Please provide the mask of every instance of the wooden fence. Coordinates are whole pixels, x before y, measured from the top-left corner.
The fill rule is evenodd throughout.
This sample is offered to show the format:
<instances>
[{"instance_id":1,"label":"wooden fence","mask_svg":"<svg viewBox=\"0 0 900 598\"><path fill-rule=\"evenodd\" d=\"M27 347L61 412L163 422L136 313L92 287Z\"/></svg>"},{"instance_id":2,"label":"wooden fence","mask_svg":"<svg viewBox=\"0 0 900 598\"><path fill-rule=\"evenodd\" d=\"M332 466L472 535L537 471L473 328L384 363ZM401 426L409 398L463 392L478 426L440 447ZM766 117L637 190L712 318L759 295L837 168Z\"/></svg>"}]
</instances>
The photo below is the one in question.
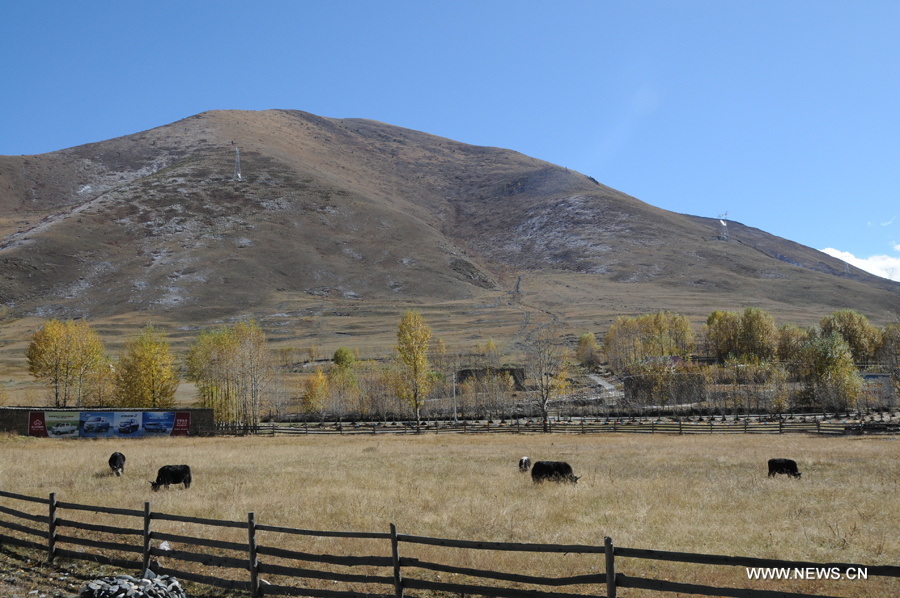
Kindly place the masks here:
<instances>
[{"instance_id":1,"label":"wooden fence","mask_svg":"<svg viewBox=\"0 0 900 598\"><path fill-rule=\"evenodd\" d=\"M600 420L550 421L548 430L553 433L580 434L623 433L668 434L776 434L801 433L823 435L874 434L900 434L900 424L885 424L850 422L827 422L817 421L801 422L785 421L765 422L761 421L713 422L634 420L623 419L619 420ZM261 424L255 432L259 434L284 435L347 434L408 434L417 432L415 423L396 423L386 424L367 422L363 423L291 424ZM518 434L543 433L543 424L539 421L511 422L507 423L464 422L458 423L438 421L423 422L421 433Z\"/></svg>"},{"instance_id":2,"label":"wooden fence","mask_svg":"<svg viewBox=\"0 0 900 598\"><path fill-rule=\"evenodd\" d=\"M1 542L47 553L50 562L59 557L84 560L142 571L150 570L200 584L248 592L254 598L264 595L305 596L328 598L403 598L407 589L502 598L596 598L604 586L608 597L615 598L618 588L740 598L814 598L810 595L741 588L717 587L632 576L616 571L624 558L753 568L866 570L867 576L900 577L900 566L869 566L841 563L813 563L661 551L616 547L608 536L602 546L482 542L432 538L398 533L393 523L387 533L328 532L296 529L259 524L251 511L246 522L224 521L153 512L148 501L141 510L81 505L58 501L54 493L46 499L0 491L0 496L27 504L16 509L0 504ZM605 572L563 577L545 577L454 566L401 555L401 544L477 550L598 555L597 568ZM383 541L386 555L340 556L284 549L284 536L299 536ZM223 541L151 530L153 523L164 521L246 531L246 542ZM140 524L135 528L80 522L75 518L78 511L131 518ZM198 564L216 568L215 576L160 565L157 559ZM69 530L114 538L117 542L70 535ZM20 509L38 504L45 514L34 514ZM321 583L343 584L342 589L323 589ZM289 582L271 583L262 578L287 578ZM192 550L166 548L169 541ZM325 565L331 568L310 568L296 563ZM438 574L445 574L455 582L444 581ZM429 580L422 570L434 573ZM126 537L134 538L132 543L121 541ZM570 589L567 593L547 588ZM76 551L60 545L75 545ZM24 539L22 535L43 540ZM8 518L25 521L18 524ZM232 571L230 578L222 570Z\"/></svg>"}]
</instances>

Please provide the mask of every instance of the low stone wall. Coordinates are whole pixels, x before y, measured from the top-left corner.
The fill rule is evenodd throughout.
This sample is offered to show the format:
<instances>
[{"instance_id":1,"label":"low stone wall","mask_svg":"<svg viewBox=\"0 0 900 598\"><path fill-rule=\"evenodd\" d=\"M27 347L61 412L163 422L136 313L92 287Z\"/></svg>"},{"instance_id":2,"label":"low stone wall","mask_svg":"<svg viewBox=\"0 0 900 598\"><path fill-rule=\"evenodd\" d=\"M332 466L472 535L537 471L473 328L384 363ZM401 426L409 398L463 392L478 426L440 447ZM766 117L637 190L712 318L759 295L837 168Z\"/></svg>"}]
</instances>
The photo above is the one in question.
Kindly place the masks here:
<instances>
[{"instance_id":1,"label":"low stone wall","mask_svg":"<svg viewBox=\"0 0 900 598\"><path fill-rule=\"evenodd\" d=\"M162 411L158 409L142 409L100 408L78 408L30 407L0 407L0 432L12 433L22 435L28 435L29 412L36 411L72 412L87 411L120 412L127 412L131 413L149 411ZM199 409L195 408L181 409L165 409L164 411L181 411L190 412L191 416L190 431L190 436L209 435L214 434L215 428L214 413L212 409Z\"/></svg>"}]
</instances>

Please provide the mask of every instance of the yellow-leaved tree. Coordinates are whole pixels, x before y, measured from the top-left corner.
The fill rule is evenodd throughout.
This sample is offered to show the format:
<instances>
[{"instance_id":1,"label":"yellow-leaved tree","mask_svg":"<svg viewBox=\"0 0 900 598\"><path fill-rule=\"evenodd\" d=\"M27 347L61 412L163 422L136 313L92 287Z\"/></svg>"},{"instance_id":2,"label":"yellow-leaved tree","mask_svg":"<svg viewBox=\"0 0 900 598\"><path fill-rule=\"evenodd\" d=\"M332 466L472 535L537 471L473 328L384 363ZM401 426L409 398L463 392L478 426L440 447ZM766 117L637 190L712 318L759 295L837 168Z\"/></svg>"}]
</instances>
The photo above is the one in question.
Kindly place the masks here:
<instances>
[{"instance_id":1,"label":"yellow-leaved tree","mask_svg":"<svg viewBox=\"0 0 900 598\"><path fill-rule=\"evenodd\" d=\"M126 342L122 355L116 367L116 402L120 407L168 409L174 407L174 396L179 381L174 357L169 348L169 344L164 333L148 323L138 336Z\"/></svg>"},{"instance_id":2,"label":"yellow-leaved tree","mask_svg":"<svg viewBox=\"0 0 900 598\"><path fill-rule=\"evenodd\" d=\"M433 333L417 310L407 310L399 323L397 332L398 374L394 379L394 389L399 399L408 403L415 412L418 433L421 428L421 408L434 382L429 366L428 355L428 343Z\"/></svg>"},{"instance_id":3,"label":"yellow-leaved tree","mask_svg":"<svg viewBox=\"0 0 900 598\"><path fill-rule=\"evenodd\" d=\"M84 320L62 322L52 318L33 334L26 352L30 372L34 377L47 383L54 398L54 405L58 407L66 407L70 399L74 399L77 407L81 407L83 399L93 377L98 374L102 366L104 357L104 345L95 330Z\"/></svg>"},{"instance_id":4,"label":"yellow-leaved tree","mask_svg":"<svg viewBox=\"0 0 900 598\"><path fill-rule=\"evenodd\" d=\"M185 355L185 361L188 379L196 383L201 404L205 407L214 409L216 423L249 429L258 427L266 397L277 384L277 375L275 362L270 353L265 335L260 327L252 319L246 322L238 322L233 327L223 326L210 330L201 331Z\"/></svg>"},{"instance_id":5,"label":"yellow-leaved tree","mask_svg":"<svg viewBox=\"0 0 900 598\"><path fill-rule=\"evenodd\" d=\"M586 332L580 336L575 353L575 357L580 364L589 370L593 369L600 364L600 349L595 336L592 332Z\"/></svg>"},{"instance_id":6,"label":"yellow-leaved tree","mask_svg":"<svg viewBox=\"0 0 900 598\"><path fill-rule=\"evenodd\" d=\"M320 366L314 374L305 380L303 384L303 388L304 392L302 402L304 411L308 414L318 414L323 422L330 390L330 383L328 378L324 373Z\"/></svg>"}]
</instances>

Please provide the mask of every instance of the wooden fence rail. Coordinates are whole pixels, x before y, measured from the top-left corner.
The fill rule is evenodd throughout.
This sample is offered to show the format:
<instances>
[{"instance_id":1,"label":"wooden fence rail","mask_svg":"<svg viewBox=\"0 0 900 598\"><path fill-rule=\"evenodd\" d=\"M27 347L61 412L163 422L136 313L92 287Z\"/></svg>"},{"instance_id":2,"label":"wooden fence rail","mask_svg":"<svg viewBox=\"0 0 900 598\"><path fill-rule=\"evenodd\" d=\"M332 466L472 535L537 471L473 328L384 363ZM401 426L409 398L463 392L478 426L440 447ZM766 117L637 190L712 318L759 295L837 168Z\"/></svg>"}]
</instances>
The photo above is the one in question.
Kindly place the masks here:
<instances>
[{"instance_id":1,"label":"wooden fence rail","mask_svg":"<svg viewBox=\"0 0 900 598\"><path fill-rule=\"evenodd\" d=\"M801 433L823 435L873 434L900 434L900 424L888 425L814 421L810 422L776 421L705 422L679 421L669 422L621 419L617 420L573 421L552 421L548 424L551 433L566 434L636 433L651 434L780 434ZM359 424L261 424L255 432L264 435L343 435L416 434L415 424L386 425L366 422ZM543 433L543 423L531 421L527 422L493 423L474 423L428 422L422 426L420 433L433 434L453 433L476 434L534 434Z\"/></svg>"},{"instance_id":2,"label":"wooden fence rail","mask_svg":"<svg viewBox=\"0 0 900 598\"><path fill-rule=\"evenodd\" d=\"M569 545L471 541L425 537L398 533L393 523L389 533L317 531L258 524L252 511L245 522L198 518L152 512L148 501L142 511L58 502L54 493L47 500L0 490L0 497L48 507L45 516L1 505L0 543L46 552L50 562L59 557L86 560L127 569L150 570L192 582L225 589L249 592L253 598L265 595L304 596L326 598L403 598L407 589L502 598L597 598L596 590L584 595L585 586L605 586L607 598L615 598L618 588L740 598L815 598L807 594L743 588L716 587L682 582L629 576L617 570L623 558L749 568L865 570L868 576L900 577L900 566L867 566L850 563L817 563L615 547L608 536L602 545ZM603 573L548 577L464 567L402 555L401 546L425 545L453 549L596 555L605 555L598 567ZM260 534L282 534L311 537L390 541L390 555L345 555L309 553L260 543ZM247 543L226 541L150 530L152 520L187 523L217 528L246 529ZM142 529L83 522L57 516L61 510L141 519ZM217 574L209 575L162 566L151 557L215 567ZM141 542L128 543L58 534L59 529L77 530L119 537L140 537ZM209 548L245 555L237 556L162 547L162 542L174 542L190 548ZM262 582L261 575L304 581L302 586ZM309 580L345 584L344 590L309 587ZM417 577L419 571L450 574L455 581ZM352 569L345 572L311 568L300 563L315 563ZM224 570L238 571L245 579L228 579L220 573ZM42 543L7 534L5 530L43 539ZM7 518L42 524L44 528L11 521ZM58 544L78 546L80 550L61 549ZM372 592L372 588L385 587L385 593ZM121 557L141 554L141 560ZM293 565L280 564L275 560L288 561ZM490 585L494 581L512 585ZM559 592L563 588L571 588L573 592ZM272 545L281 541L273 537Z\"/></svg>"}]
</instances>

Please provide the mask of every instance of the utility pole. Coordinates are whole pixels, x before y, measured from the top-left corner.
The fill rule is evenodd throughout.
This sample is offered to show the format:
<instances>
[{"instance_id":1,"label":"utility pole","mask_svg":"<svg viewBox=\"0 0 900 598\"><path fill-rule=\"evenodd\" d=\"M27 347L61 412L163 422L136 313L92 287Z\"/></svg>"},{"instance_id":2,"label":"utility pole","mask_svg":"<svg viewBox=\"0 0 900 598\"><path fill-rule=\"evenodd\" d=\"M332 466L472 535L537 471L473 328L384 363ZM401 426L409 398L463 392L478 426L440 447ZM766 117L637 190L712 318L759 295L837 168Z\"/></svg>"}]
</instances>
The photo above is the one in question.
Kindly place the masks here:
<instances>
[{"instance_id":1,"label":"utility pole","mask_svg":"<svg viewBox=\"0 0 900 598\"><path fill-rule=\"evenodd\" d=\"M455 372L452 373L453 391L453 417L454 423L458 423L457 412L456 393L455 376Z\"/></svg>"},{"instance_id":2,"label":"utility pole","mask_svg":"<svg viewBox=\"0 0 900 598\"><path fill-rule=\"evenodd\" d=\"M231 180L241 181L242 179L240 165L239 149L237 147L235 148L236 152L235 163L233 179Z\"/></svg>"}]
</instances>

